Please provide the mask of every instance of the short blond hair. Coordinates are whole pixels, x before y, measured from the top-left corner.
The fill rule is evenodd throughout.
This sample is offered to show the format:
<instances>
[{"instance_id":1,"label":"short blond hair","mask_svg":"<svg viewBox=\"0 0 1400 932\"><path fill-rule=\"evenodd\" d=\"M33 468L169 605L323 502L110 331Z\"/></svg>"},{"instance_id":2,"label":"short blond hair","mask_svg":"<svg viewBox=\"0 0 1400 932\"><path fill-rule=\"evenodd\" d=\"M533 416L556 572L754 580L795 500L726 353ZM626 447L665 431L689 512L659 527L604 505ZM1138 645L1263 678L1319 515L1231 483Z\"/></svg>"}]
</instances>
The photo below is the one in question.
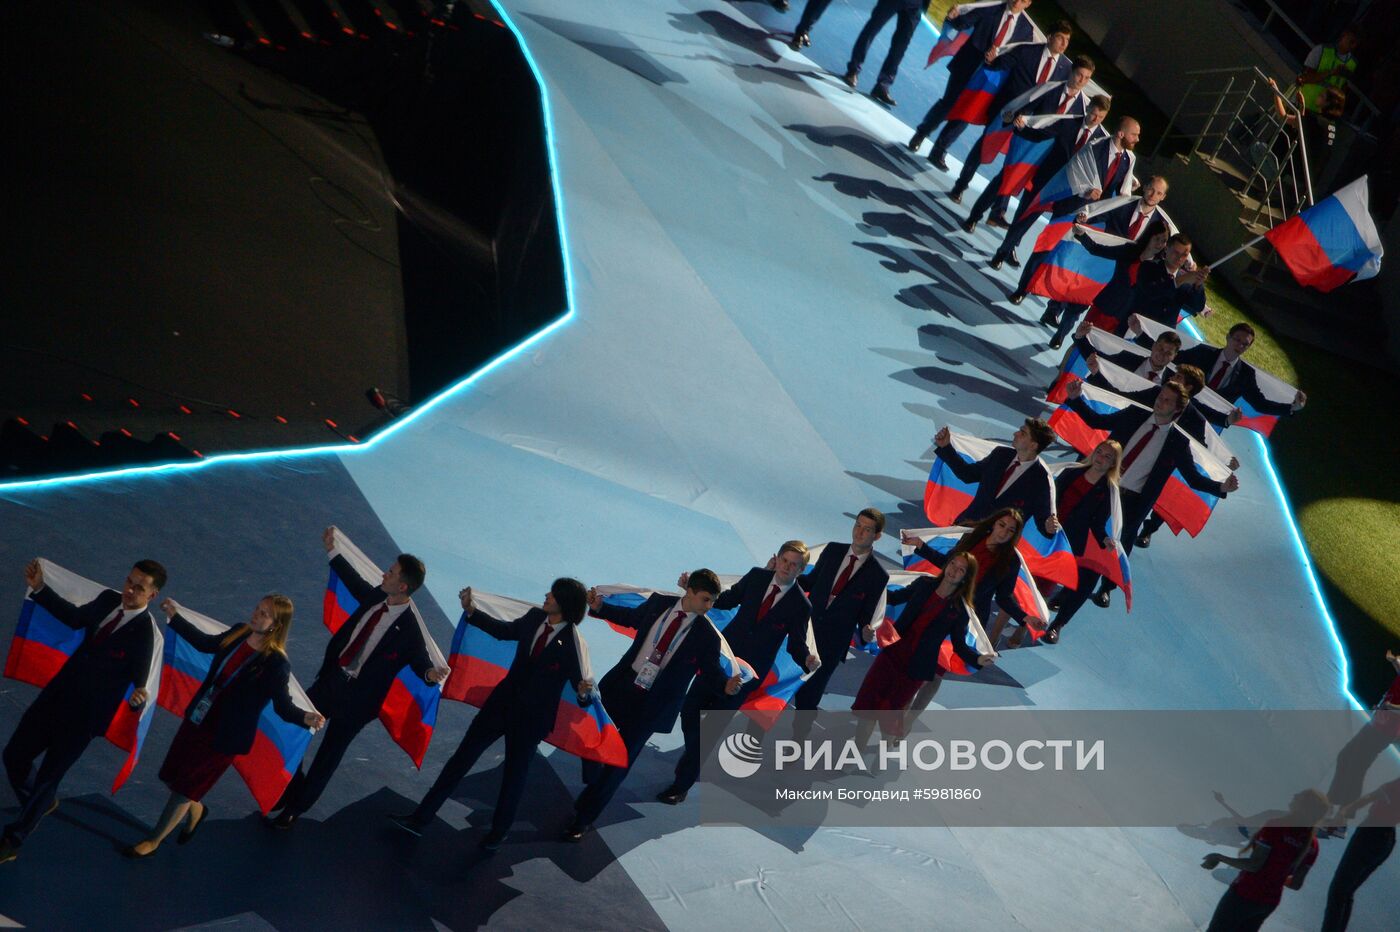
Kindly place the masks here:
<instances>
[{"instance_id":1,"label":"short blond hair","mask_svg":"<svg viewBox=\"0 0 1400 932\"><path fill-rule=\"evenodd\" d=\"M810 551L806 544L800 540L790 540L783 543L779 548L778 557L787 552L794 552L800 554L803 560L804 566L810 559Z\"/></svg>"}]
</instances>

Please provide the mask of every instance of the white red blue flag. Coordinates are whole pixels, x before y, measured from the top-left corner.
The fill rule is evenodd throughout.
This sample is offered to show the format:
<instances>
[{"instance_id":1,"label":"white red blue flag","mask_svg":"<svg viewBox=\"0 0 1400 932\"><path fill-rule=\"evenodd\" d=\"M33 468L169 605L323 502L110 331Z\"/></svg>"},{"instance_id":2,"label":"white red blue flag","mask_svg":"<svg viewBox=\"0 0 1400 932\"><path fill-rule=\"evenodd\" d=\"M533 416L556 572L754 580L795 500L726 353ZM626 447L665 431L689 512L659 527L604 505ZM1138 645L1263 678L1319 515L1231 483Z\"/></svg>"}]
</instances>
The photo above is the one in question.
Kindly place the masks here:
<instances>
[{"instance_id":1,"label":"white red blue flag","mask_svg":"<svg viewBox=\"0 0 1400 932\"><path fill-rule=\"evenodd\" d=\"M941 58L955 55L963 46L971 35L972 28L957 28L946 17L939 31L939 37L931 49L926 64L926 68ZM990 2L962 3L957 6L961 15L973 10L1003 5L1002 0L990 0Z\"/></svg>"},{"instance_id":2,"label":"white red blue flag","mask_svg":"<svg viewBox=\"0 0 1400 932\"><path fill-rule=\"evenodd\" d=\"M1362 176L1322 201L1302 211L1267 233L1266 237L1284 261L1299 284L1328 292L1353 280L1364 280L1375 276L1379 271L1383 254L1382 242L1368 207L1368 178Z\"/></svg>"},{"instance_id":3,"label":"white red blue flag","mask_svg":"<svg viewBox=\"0 0 1400 932\"><path fill-rule=\"evenodd\" d=\"M1023 554L1017 549L1018 575L1013 591L1013 597L1028 619L1035 619L1039 623L1026 626L1033 639L1040 639L1049 617L1049 609L1040 593ZM945 555L950 553L961 538L971 528L960 526L935 528L911 529L902 532L921 538L932 548ZM939 576L943 571L931 562L918 556L912 546L901 545L901 553L907 571ZM969 644L974 637L973 626L969 624ZM945 645L945 653L951 652L950 645ZM966 667L958 661L959 665L966 671ZM978 621L977 632L982 630ZM1073 589L1074 580L1068 586ZM987 640L983 632L982 639Z\"/></svg>"}]
</instances>

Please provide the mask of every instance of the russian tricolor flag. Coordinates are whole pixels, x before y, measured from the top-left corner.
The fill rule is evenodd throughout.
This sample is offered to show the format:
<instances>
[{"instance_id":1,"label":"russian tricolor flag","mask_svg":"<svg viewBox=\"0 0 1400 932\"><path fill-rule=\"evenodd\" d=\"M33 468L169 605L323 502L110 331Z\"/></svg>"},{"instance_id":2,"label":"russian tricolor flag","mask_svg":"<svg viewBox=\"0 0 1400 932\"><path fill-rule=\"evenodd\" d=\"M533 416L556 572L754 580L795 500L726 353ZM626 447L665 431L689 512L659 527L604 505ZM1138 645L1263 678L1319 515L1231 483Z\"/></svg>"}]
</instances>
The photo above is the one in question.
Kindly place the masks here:
<instances>
[{"instance_id":1,"label":"russian tricolor flag","mask_svg":"<svg viewBox=\"0 0 1400 932\"><path fill-rule=\"evenodd\" d=\"M494 689L505 677L516 655L517 642L499 640L468 623L464 613L456 625L449 660L453 672L444 691L446 698L481 707ZM588 704L581 707L572 684L565 684L561 692L555 725L544 741L568 753L611 766L625 767L628 761L625 744L596 691ZM473 598L481 610L494 617L506 620L514 619L539 606L506 597L473 590ZM567 628L577 652L582 679L593 679L587 643L579 633L576 624Z\"/></svg>"},{"instance_id":2,"label":"russian tricolor flag","mask_svg":"<svg viewBox=\"0 0 1400 932\"><path fill-rule=\"evenodd\" d=\"M263 814L268 814L280 798L299 767L312 736L310 729L283 721L270 702L261 712L253 746L249 752L234 759L233 765L249 789ZM209 671L213 656L197 650L172 629L164 643L162 677L157 704L181 718ZM217 635L228 631L230 627L181 605L179 616L205 633ZM288 686L294 703L305 711L316 711L297 679L292 677Z\"/></svg>"},{"instance_id":3,"label":"russian tricolor flag","mask_svg":"<svg viewBox=\"0 0 1400 932\"><path fill-rule=\"evenodd\" d=\"M941 458L935 456L926 485L924 497L924 510L929 520L939 525L952 525L960 514L970 505L977 491L978 483L966 483L959 479ZM1000 444L990 441L950 432L950 447L964 462L973 463L983 459Z\"/></svg>"},{"instance_id":4,"label":"russian tricolor flag","mask_svg":"<svg viewBox=\"0 0 1400 932\"><path fill-rule=\"evenodd\" d=\"M1060 373L1047 396L1047 400L1053 404L1062 404L1067 397L1066 389L1071 382L1089 378L1090 372L1085 357L1075 341L1061 366ZM1125 351L1131 352L1146 359L1149 353L1137 344L1123 339L1105 330L1093 327L1084 338L1099 356L1102 364L1102 357Z\"/></svg>"},{"instance_id":5,"label":"russian tricolor flag","mask_svg":"<svg viewBox=\"0 0 1400 932\"><path fill-rule=\"evenodd\" d=\"M1368 179L1363 176L1319 203L1297 214L1264 235L1283 259L1299 284L1327 292L1351 281L1372 278L1379 272L1383 251L1382 243L1368 207Z\"/></svg>"},{"instance_id":6,"label":"russian tricolor flag","mask_svg":"<svg viewBox=\"0 0 1400 932\"><path fill-rule=\"evenodd\" d=\"M1090 305L1112 278L1116 269L1115 261L1090 253L1075 235L1065 235L1048 253L1032 275L1026 291L1054 300L1081 305ZM1079 230L1099 245L1107 247L1129 244L1132 240L1080 225Z\"/></svg>"},{"instance_id":7,"label":"russian tricolor flag","mask_svg":"<svg viewBox=\"0 0 1400 932\"><path fill-rule=\"evenodd\" d=\"M954 55L961 49L971 35L972 27L959 28L952 25L946 18L939 32L939 37L931 49L925 67L931 66L936 60ZM991 2L964 3L957 6L961 15L976 9L1003 5L1001 0L991 0Z\"/></svg>"},{"instance_id":8,"label":"russian tricolor flag","mask_svg":"<svg viewBox=\"0 0 1400 932\"><path fill-rule=\"evenodd\" d=\"M1117 484L1110 486L1110 515L1103 530L1109 546L1100 545L1096 536L1092 532L1087 536L1084 554L1078 558L1079 565L1086 570L1097 573L1113 582L1124 594L1126 611L1130 613L1132 604L1132 591L1130 567L1127 555L1120 545L1122 526L1121 499Z\"/></svg>"},{"instance_id":9,"label":"russian tricolor flag","mask_svg":"<svg viewBox=\"0 0 1400 932\"><path fill-rule=\"evenodd\" d=\"M1048 423L1058 436L1083 455L1089 455L1098 444L1109 437L1109 431L1092 428L1066 403L1057 408L1048 419ZM1082 399L1091 409L1103 414L1111 414L1132 406L1143 407L1109 390L1086 383L1082 386Z\"/></svg>"},{"instance_id":10,"label":"russian tricolor flag","mask_svg":"<svg viewBox=\"0 0 1400 932\"><path fill-rule=\"evenodd\" d=\"M1282 405L1291 406L1297 394L1297 389L1269 373L1254 366L1253 372L1257 386L1266 400ZM1268 438L1279 420L1279 415L1260 411L1253 406L1246 397L1242 396L1236 401L1242 413L1242 418L1235 425L1252 430Z\"/></svg>"},{"instance_id":11,"label":"russian tricolor flag","mask_svg":"<svg viewBox=\"0 0 1400 932\"><path fill-rule=\"evenodd\" d=\"M1179 471L1174 471L1164 487L1154 507L1175 534L1180 534L1183 530L1193 537L1197 536L1203 529L1219 499L1211 494L1197 490L1189 486ZM1188 440L1193 460L1198 469L1214 480L1222 482L1230 475L1230 469L1206 448L1188 436Z\"/></svg>"},{"instance_id":12,"label":"russian tricolor flag","mask_svg":"<svg viewBox=\"0 0 1400 932\"><path fill-rule=\"evenodd\" d=\"M983 65L975 71L964 88L956 99L946 118L950 123L958 121L974 125L985 125L990 121L992 105L1009 73L1004 69Z\"/></svg>"},{"instance_id":13,"label":"russian tricolor flag","mask_svg":"<svg viewBox=\"0 0 1400 932\"><path fill-rule=\"evenodd\" d=\"M1055 143L1054 139L1033 139L1008 131L1010 137L1005 145L1006 159L1001 172L998 194L1005 196L1018 196L1030 186L1036 173ZM985 148L982 155L982 162L990 162ZM1028 124L1035 125L1035 121L1042 118L1027 118Z\"/></svg>"},{"instance_id":14,"label":"russian tricolor flag","mask_svg":"<svg viewBox=\"0 0 1400 932\"><path fill-rule=\"evenodd\" d=\"M901 590L912 583L920 574L940 576L942 570L925 560L912 557L913 548L902 548L902 553L911 570L907 573L891 573L887 592L892 593ZM880 649L890 646L901 638L894 624L901 616L905 606L892 604L887 597L884 620L877 629L876 639L864 648L870 654L878 654ZM943 553L951 552L957 541L968 529L964 527L925 529L910 532L925 539L928 544ZM970 610L966 644L978 653L997 655L975 612ZM945 639L939 650L939 663L949 673L966 676L979 672L968 667L954 650L951 639Z\"/></svg>"},{"instance_id":15,"label":"russian tricolor flag","mask_svg":"<svg viewBox=\"0 0 1400 932\"><path fill-rule=\"evenodd\" d=\"M1062 530L1057 529L1053 537L1046 537L1032 520L1027 520L1017 547L1020 556L1032 575L1037 579L1053 581L1070 588L1075 588L1078 576L1078 565L1066 536Z\"/></svg>"},{"instance_id":16,"label":"russian tricolor flag","mask_svg":"<svg viewBox=\"0 0 1400 932\"><path fill-rule=\"evenodd\" d=\"M1041 620L1041 627L1027 626L1034 639L1038 639L1044 631L1044 623L1049 619L1049 610L1038 590L1033 576L1024 557L1018 548L1018 576L1013 592L1016 602L1029 618ZM951 553L959 540L971 528L956 527L913 529L904 532L925 540L930 547L945 555ZM901 546L901 552L906 571L940 576L942 570L927 560L919 557L913 547ZM974 641L973 625L969 624L969 644L986 654ZM975 629L984 643L988 641L978 622ZM961 672L968 672L965 665L957 660ZM944 653L950 652L951 648L945 644ZM1070 552L1066 541L1065 551Z\"/></svg>"},{"instance_id":17,"label":"russian tricolor flag","mask_svg":"<svg viewBox=\"0 0 1400 932\"><path fill-rule=\"evenodd\" d=\"M5 665L4 676L43 688L48 684L86 637L86 631L70 628L32 600L27 590ZM132 709L127 702L136 687L128 689L105 732L106 740L129 753L110 787L113 794L121 787L135 767L154 713L155 702L149 701L139 710ZM110 589L41 558L45 586L65 600L77 606L85 605ZM151 620L154 642L150 668L142 685L153 698L159 693L163 642L161 626Z\"/></svg>"},{"instance_id":18,"label":"russian tricolor flag","mask_svg":"<svg viewBox=\"0 0 1400 932\"><path fill-rule=\"evenodd\" d=\"M443 684L429 685L406 665L398 673L380 709L379 719L393 739L420 768L433 733ZM331 567L323 602L323 622L332 633L336 632L360 605ZM375 586L383 572L337 528L335 532L335 547L362 580ZM423 625L415 608L414 617L419 619L419 628L433 667L443 667L447 663L436 643Z\"/></svg>"}]
</instances>

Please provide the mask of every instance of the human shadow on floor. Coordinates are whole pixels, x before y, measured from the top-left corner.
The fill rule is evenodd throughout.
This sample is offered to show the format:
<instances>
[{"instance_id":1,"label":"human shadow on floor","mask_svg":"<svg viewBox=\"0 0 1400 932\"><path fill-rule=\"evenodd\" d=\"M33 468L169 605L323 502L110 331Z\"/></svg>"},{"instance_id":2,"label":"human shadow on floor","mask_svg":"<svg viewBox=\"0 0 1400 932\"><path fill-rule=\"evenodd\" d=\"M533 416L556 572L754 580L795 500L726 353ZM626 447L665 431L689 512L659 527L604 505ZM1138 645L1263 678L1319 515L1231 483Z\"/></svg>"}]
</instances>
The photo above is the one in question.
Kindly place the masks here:
<instances>
[{"instance_id":1,"label":"human shadow on floor","mask_svg":"<svg viewBox=\"0 0 1400 932\"><path fill-rule=\"evenodd\" d=\"M781 61L783 56L776 46L781 39L769 31L746 24L718 10L705 10L698 13L673 14L669 16L672 27L681 32L693 35L712 35L728 43L736 45L773 63Z\"/></svg>"},{"instance_id":2,"label":"human shadow on floor","mask_svg":"<svg viewBox=\"0 0 1400 932\"><path fill-rule=\"evenodd\" d=\"M652 56L616 31L578 22L530 13L523 14L558 35L593 53L603 59L657 86L688 83L687 78L664 66Z\"/></svg>"}]
</instances>

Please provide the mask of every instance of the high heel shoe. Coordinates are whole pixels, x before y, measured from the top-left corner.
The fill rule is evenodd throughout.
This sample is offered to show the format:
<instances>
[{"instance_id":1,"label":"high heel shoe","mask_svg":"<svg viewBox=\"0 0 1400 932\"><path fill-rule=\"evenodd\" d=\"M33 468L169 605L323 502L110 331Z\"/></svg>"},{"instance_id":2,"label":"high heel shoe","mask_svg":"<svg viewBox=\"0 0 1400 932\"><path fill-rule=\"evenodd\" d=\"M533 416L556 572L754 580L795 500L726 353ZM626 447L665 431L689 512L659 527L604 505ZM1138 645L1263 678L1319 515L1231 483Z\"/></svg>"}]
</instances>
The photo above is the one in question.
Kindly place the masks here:
<instances>
[{"instance_id":1,"label":"high heel shoe","mask_svg":"<svg viewBox=\"0 0 1400 932\"><path fill-rule=\"evenodd\" d=\"M159 845L143 853L138 851L136 845L132 845L121 849L121 854L124 858L131 859L142 859L147 858L155 854L159 847Z\"/></svg>"},{"instance_id":2,"label":"high heel shoe","mask_svg":"<svg viewBox=\"0 0 1400 932\"><path fill-rule=\"evenodd\" d=\"M198 830L207 819L209 815L209 811L207 806L201 803L201 817L192 825L188 825L182 829L177 838L177 844L184 845L191 841Z\"/></svg>"}]
</instances>

